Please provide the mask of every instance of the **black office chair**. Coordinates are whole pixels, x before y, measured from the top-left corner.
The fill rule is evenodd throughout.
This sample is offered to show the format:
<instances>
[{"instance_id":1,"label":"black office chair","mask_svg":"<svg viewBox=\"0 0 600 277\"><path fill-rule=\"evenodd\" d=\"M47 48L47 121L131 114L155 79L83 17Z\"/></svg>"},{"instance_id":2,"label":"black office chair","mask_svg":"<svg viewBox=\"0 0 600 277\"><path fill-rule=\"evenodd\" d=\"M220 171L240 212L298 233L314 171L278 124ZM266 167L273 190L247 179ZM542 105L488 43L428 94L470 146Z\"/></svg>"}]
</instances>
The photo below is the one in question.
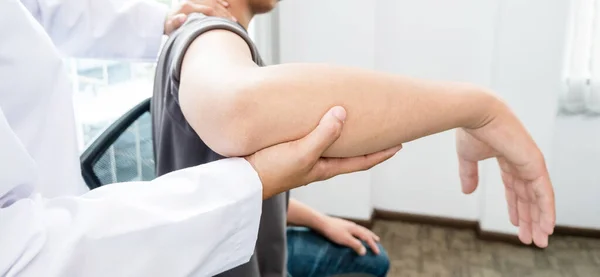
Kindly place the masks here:
<instances>
[{"instance_id":1,"label":"black office chair","mask_svg":"<svg viewBox=\"0 0 600 277\"><path fill-rule=\"evenodd\" d=\"M122 116L105 130L89 145L80 158L83 177L89 188L94 189L104 185L118 182L139 181L147 181L155 178L155 167L152 140L152 125L150 111L150 99L146 99Z\"/></svg>"}]
</instances>

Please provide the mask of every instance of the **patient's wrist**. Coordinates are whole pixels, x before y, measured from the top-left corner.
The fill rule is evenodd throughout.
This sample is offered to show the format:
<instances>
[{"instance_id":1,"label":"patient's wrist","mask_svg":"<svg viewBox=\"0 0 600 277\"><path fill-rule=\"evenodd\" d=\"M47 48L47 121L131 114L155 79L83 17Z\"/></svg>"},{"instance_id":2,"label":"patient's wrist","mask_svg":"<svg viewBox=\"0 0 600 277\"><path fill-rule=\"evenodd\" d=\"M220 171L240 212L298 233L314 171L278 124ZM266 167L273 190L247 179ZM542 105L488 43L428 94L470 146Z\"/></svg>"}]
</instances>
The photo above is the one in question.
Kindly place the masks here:
<instances>
[{"instance_id":1,"label":"patient's wrist","mask_svg":"<svg viewBox=\"0 0 600 277\"><path fill-rule=\"evenodd\" d=\"M463 95L463 99L466 110L464 121L461 127L474 130L479 129L486 126L499 117L505 116L509 109L503 101L491 91L480 88L473 88L473 90Z\"/></svg>"},{"instance_id":2,"label":"patient's wrist","mask_svg":"<svg viewBox=\"0 0 600 277\"><path fill-rule=\"evenodd\" d=\"M327 226L327 223L329 216L319 213L314 215L308 224L311 229L312 229L320 233L324 232Z\"/></svg>"}]
</instances>

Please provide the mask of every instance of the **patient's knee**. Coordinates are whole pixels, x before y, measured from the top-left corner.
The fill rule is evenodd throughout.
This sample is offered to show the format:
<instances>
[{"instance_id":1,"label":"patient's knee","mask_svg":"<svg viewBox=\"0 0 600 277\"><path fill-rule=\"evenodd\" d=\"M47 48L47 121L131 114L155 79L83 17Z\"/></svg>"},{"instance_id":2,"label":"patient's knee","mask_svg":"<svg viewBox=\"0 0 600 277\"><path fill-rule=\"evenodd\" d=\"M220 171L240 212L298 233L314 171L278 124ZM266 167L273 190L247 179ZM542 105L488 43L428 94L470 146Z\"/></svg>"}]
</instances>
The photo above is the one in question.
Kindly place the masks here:
<instances>
[{"instance_id":1,"label":"patient's knee","mask_svg":"<svg viewBox=\"0 0 600 277\"><path fill-rule=\"evenodd\" d=\"M363 244L368 250L365 256L359 256L353 253L354 258L350 260L352 261L348 268L344 272L358 274L356 273L364 274L359 276L380 277L385 277L389 271L390 263L389 258L387 253L381 244L377 243L379 250L380 254L375 254L368 244L363 242ZM350 277L355 275L347 275ZM342 276L346 277L346 275L339 275Z\"/></svg>"},{"instance_id":2,"label":"patient's knee","mask_svg":"<svg viewBox=\"0 0 600 277\"><path fill-rule=\"evenodd\" d=\"M372 269L369 273L375 276L386 276L387 272L389 271L390 263L389 257L386 251L381 244L377 243L377 245L380 251L379 255L375 254L369 246L365 244L365 247L369 250L366 255L360 258L365 266Z\"/></svg>"}]
</instances>

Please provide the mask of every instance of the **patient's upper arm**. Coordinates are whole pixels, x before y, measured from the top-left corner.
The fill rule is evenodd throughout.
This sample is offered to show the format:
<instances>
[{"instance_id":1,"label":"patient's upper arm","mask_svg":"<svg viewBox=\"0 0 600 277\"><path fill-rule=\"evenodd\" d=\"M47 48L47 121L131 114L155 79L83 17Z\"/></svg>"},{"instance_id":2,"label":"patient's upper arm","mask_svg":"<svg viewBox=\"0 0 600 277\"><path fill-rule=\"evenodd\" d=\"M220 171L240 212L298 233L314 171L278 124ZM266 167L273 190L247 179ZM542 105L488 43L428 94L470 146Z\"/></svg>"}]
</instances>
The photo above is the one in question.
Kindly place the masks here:
<instances>
[{"instance_id":1,"label":"patient's upper arm","mask_svg":"<svg viewBox=\"0 0 600 277\"><path fill-rule=\"evenodd\" d=\"M241 34L242 29L232 29L230 25L219 25L215 28L202 33L193 40L182 54L179 71L179 104L186 121L209 147L220 154L226 156L239 156L245 154L244 124L242 107L236 102L237 96L244 88L249 81L249 73L258 66L254 60L258 58L258 53L245 33Z\"/></svg>"}]
</instances>

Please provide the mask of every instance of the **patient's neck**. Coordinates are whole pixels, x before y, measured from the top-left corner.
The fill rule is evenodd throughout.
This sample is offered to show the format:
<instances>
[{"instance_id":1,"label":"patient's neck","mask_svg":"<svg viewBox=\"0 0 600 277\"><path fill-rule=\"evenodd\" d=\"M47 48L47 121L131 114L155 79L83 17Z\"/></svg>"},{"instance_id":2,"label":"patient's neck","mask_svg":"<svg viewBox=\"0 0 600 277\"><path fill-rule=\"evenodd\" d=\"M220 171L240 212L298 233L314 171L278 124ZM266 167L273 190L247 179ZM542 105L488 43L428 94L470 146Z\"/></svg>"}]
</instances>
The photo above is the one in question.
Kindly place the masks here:
<instances>
[{"instance_id":1,"label":"patient's neck","mask_svg":"<svg viewBox=\"0 0 600 277\"><path fill-rule=\"evenodd\" d=\"M254 14L251 10L249 4L248 6L247 0L231 0L229 1L230 5L229 10L231 13L246 30L247 30L250 22L254 16Z\"/></svg>"}]
</instances>

